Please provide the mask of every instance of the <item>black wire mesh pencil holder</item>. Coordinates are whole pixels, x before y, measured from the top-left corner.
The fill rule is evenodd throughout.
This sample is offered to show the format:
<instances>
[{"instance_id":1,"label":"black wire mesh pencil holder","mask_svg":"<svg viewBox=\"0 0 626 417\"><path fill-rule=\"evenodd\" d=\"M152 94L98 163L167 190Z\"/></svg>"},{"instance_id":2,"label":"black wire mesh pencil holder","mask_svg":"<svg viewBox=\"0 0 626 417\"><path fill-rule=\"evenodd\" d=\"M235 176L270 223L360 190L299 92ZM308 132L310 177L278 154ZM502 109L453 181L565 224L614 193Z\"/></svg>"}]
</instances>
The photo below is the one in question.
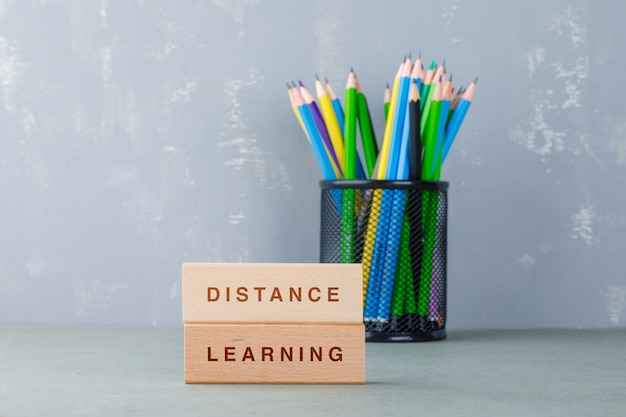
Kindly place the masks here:
<instances>
[{"instance_id":1,"label":"black wire mesh pencil holder","mask_svg":"<svg viewBox=\"0 0 626 417\"><path fill-rule=\"evenodd\" d=\"M367 341L425 341L446 339L446 329L447 203L448 182L438 181L417 181L338 180L320 182L321 194L320 263L361 263L363 271L363 289L365 336Z\"/></svg>"}]
</instances>

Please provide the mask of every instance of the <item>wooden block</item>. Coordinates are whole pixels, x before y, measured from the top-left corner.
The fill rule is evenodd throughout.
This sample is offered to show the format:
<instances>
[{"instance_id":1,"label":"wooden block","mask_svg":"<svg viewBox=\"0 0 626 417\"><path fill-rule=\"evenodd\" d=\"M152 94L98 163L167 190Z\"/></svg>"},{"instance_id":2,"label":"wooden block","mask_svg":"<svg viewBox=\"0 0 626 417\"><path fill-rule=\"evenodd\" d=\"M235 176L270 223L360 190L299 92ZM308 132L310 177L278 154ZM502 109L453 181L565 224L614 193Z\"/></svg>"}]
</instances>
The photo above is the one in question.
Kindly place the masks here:
<instances>
[{"instance_id":1,"label":"wooden block","mask_svg":"<svg viewBox=\"0 0 626 417\"><path fill-rule=\"evenodd\" d=\"M365 384L365 348L364 325L360 324L311 324L307 325L287 324L184 324L184 383L260 383L269 384L289 383L312 384Z\"/></svg>"},{"instance_id":2,"label":"wooden block","mask_svg":"<svg viewBox=\"0 0 626 417\"><path fill-rule=\"evenodd\" d=\"M283 323L362 323L363 305L361 264L236 264L184 263L182 269L183 322L188 323L261 323L266 322Z\"/></svg>"}]
</instances>

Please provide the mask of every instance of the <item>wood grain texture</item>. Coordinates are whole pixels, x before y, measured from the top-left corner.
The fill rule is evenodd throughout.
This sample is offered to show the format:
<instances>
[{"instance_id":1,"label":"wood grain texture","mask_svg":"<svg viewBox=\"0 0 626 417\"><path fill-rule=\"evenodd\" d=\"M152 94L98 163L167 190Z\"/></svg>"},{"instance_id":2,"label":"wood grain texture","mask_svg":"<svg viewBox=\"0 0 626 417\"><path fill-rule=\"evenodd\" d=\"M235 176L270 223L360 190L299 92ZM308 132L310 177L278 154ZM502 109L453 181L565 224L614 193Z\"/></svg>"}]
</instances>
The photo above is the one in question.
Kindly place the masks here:
<instances>
[{"instance_id":1,"label":"wood grain texture","mask_svg":"<svg viewBox=\"0 0 626 417\"><path fill-rule=\"evenodd\" d=\"M287 324L185 324L184 333L184 383L243 383L276 384L286 383L295 384L365 384L365 349L364 328L362 324L311 324L307 325Z\"/></svg>"},{"instance_id":2,"label":"wood grain texture","mask_svg":"<svg viewBox=\"0 0 626 417\"><path fill-rule=\"evenodd\" d=\"M362 323L362 270L360 264L234 264L184 263L182 270L183 322L188 323L249 323L253 322L294 323Z\"/></svg>"}]
</instances>

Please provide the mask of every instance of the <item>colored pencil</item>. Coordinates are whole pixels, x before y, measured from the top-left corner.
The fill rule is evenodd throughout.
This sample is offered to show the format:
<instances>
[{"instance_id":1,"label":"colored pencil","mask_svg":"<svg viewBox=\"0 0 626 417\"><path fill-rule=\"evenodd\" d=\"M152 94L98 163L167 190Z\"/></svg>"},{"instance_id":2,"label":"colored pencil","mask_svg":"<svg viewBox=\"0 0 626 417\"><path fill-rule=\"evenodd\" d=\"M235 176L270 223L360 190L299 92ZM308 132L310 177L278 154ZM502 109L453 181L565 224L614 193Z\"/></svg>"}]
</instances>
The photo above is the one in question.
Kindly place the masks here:
<instances>
[{"instance_id":1,"label":"colored pencil","mask_svg":"<svg viewBox=\"0 0 626 417\"><path fill-rule=\"evenodd\" d=\"M417 82L412 82L409 97L409 122L410 126L409 130L410 134L410 144L409 149L410 153L409 164L410 162L409 177L410 181L416 181L420 179L421 175L422 146L420 136L420 120L421 116L419 88L418 87Z\"/></svg>"},{"instance_id":2,"label":"colored pencil","mask_svg":"<svg viewBox=\"0 0 626 417\"><path fill-rule=\"evenodd\" d=\"M339 99L327 78L325 88L328 94L331 99L331 101L341 132L343 132L344 128L344 115L343 108Z\"/></svg>"},{"instance_id":3,"label":"colored pencil","mask_svg":"<svg viewBox=\"0 0 626 417\"><path fill-rule=\"evenodd\" d=\"M359 129L361 136L363 151L365 158L367 173L367 178L371 178L374 172L374 169L378 153L378 148L372 123L369 108L366 97L361 90L360 86L357 82L357 105Z\"/></svg>"},{"instance_id":4,"label":"colored pencil","mask_svg":"<svg viewBox=\"0 0 626 417\"><path fill-rule=\"evenodd\" d=\"M392 180L396 179L400 154L400 148L405 117L408 104L408 96L410 84L410 77L412 66L410 59L406 57L400 76L398 91L398 96L394 104L394 117L391 130L390 145L387 168L384 179L388 180Z\"/></svg>"},{"instance_id":5,"label":"colored pencil","mask_svg":"<svg viewBox=\"0 0 626 417\"><path fill-rule=\"evenodd\" d=\"M343 177L342 169L333 146L324 120L320 110L313 96L305 87L302 82L299 82L300 86L300 91L306 105L308 106L318 131L323 141L326 151L330 157L331 163L338 179Z\"/></svg>"},{"instance_id":6,"label":"colored pencil","mask_svg":"<svg viewBox=\"0 0 626 417\"><path fill-rule=\"evenodd\" d=\"M339 125L335 111L332 104L332 101L326 89L316 75L315 85L317 100L319 103L319 107L330 138L331 143L339 165L340 170L344 171L344 148L342 131Z\"/></svg>"},{"instance_id":7,"label":"colored pencil","mask_svg":"<svg viewBox=\"0 0 626 417\"><path fill-rule=\"evenodd\" d=\"M445 160L455 138L469 108L473 100L476 87L477 79L475 79L468 87L459 101L450 120L444 141L442 156L442 162Z\"/></svg>"},{"instance_id":8,"label":"colored pencil","mask_svg":"<svg viewBox=\"0 0 626 417\"><path fill-rule=\"evenodd\" d=\"M391 96L391 90L389 85L387 82L384 92L383 102L384 114L385 120L387 120L389 111Z\"/></svg>"},{"instance_id":9,"label":"colored pencil","mask_svg":"<svg viewBox=\"0 0 626 417\"><path fill-rule=\"evenodd\" d=\"M309 108L306 104L300 92L296 87L292 91L294 101L304 125L316 157L321 168L324 178L329 180L333 180L338 178L335 171L332 166L330 157L326 151L323 140L318 130Z\"/></svg>"}]
</instances>

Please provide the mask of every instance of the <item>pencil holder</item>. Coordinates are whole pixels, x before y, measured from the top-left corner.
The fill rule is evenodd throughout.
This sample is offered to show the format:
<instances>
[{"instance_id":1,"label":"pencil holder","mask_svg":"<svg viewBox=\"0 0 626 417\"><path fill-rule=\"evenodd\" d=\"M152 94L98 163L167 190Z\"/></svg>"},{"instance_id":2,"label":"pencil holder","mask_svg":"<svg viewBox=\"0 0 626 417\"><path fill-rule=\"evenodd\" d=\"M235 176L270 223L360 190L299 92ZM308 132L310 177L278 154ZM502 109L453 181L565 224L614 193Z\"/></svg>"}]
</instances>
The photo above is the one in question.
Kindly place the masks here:
<instances>
[{"instance_id":1,"label":"pencil holder","mask_svg":"<svg viewBox=\"0 0 626 417\"><path fill-rule=\"evenodd\" d=\"M423 341L444 339L446 335L447 196L448 182L423 181L338 180L320 182L321 194L320 263L362 263L365 336L367 341Z\"/></svg>"}]
</instances>

